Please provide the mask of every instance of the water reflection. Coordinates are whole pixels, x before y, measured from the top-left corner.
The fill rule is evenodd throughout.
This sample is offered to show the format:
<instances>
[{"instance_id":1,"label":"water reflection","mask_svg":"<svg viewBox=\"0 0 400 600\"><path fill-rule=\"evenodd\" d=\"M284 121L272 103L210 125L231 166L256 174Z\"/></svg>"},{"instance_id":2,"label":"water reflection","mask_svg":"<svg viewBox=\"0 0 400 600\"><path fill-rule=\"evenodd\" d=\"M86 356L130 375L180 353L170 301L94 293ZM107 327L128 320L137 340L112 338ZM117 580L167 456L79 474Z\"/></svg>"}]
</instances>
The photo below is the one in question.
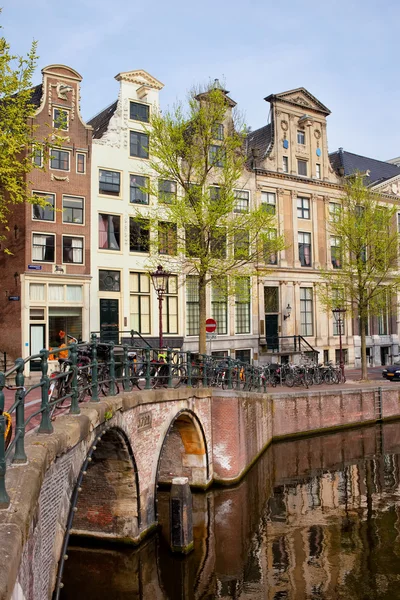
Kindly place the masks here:
<instances>
[{"instance_id":1,"label":"water reflection","mask_svg":"<svg viewBox=\"0 0 400 600\"><path fill-rule=\"evenodd\" d=\"M400 424L394 423L273 445L238 486L229 489L221 488L193 496L195 549L189 557L179 558L170 553L168 547L168 493L159 494L160 532L139 549L132 550L69 548L62 598L111 599L201 599L226 598L282 600L352 599L400 600Z\"/></svg>"}]
</instances>

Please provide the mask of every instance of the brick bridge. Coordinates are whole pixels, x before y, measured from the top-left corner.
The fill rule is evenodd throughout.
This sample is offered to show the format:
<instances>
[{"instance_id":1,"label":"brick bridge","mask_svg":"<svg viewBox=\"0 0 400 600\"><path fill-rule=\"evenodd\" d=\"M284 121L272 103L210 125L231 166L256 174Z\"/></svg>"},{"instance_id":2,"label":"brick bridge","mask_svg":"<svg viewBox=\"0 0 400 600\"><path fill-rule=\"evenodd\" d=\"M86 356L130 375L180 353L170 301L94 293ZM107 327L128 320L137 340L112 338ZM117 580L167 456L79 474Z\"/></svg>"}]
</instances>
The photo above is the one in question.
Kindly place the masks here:
<instances>
[{"instance_id":1,"label":"brick bridge","mask_svg":"<svg viewBox=\"0 0 400 600\"><path fill-rule=\"evenodd\" d=\"M192 486L205 489L213 482L228 484L239 480L272 439L398 417L400 413L400 393L394 388L381 390L380 415L376 411L377 390L371 389L266 395L243 392L187 388L128 392L101 402L84 404L79 416L61 416L54 422L54 433L45 435L33 432L26 437L27 464L10 466L7 470L7 489L11 501L8 510L0 510L0 600L44 600L50 597L55 586L59 559L65 554L69 533L133 543L139 543L157 524L157 485L171 481L173 476L187 476Z\"/></svg>"}]
</instances>

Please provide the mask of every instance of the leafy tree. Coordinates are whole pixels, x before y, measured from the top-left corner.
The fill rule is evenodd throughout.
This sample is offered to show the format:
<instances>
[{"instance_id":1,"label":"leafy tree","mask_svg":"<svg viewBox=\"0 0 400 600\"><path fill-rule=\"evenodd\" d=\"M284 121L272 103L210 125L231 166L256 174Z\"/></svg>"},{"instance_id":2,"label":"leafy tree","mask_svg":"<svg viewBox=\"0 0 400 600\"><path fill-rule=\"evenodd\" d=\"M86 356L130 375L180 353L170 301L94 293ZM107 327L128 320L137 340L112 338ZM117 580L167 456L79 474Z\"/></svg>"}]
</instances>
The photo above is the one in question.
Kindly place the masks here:
<instances>
[{"instance_id":1,"label":"leafy tree","mask_svg":"<svg viewBox=\"0 0 400 600\"><path fill-rule=\"evenodd\" d=\"M362 379L367 379L366 328L368 317L382 315L390 307L400 288L400 277L398 271L399 236L397 230L396 216L397 208L366 187L360 174L355 174L345 183L344 195L340 203L332 206L336 209L331 212L327 230L335 239L334 269L320 269L322 283L317 287L322 303L328 312L337 307L346 308L350 315L359 319L361 340L361 353Z\"/></svg>"},{"instance_id":2,"label":"leafy tree","mask_svg":"<svg viewBox=\"0 0 400 600\"><path fill-rule=\"evenodd\" d=\"M220 294L229 295L234 285L237 294L249 295L249 291L243 291L243 278L266 268L265 260L283 247L283 240L276 235L275 216L264 207L249 206L244 194L241 200L239 191L244 189L253 175L246 169L245 134L233 109L234 103L219 86L209 86L204 92L191 91L186 109L181 103L164 114L154 111L148 129L150 142L149 153L151 166L157 178L157 183L149 186L149 192L158 197L158 209L146 213L151 231L157 230L158 237L152 237L151 251L153 263L159 262L159 254L168 254L177 272L198 276L199 320L199 352L206 353L206 289L211 282L220 288Z\"/></svg>"},{"instance_id":3,"label":"leafy tree","mask_svg":"<svg viewBox=\"0 0 400 600\"><path fill-rule=\"evenodd\" d=\"M6 240L7 235L9 218L14 206L26 202L41 204L47 204L41 199L32 197L28 192L28 174L35 166L33 159L38 150L49 153L45 141L36 139L34 126L31 119L34 115L36 108L31 102L32 92L32 77L37 63L37 42L33 42L29 51L26 56L18 56L11 53L10 46L4 37L0 37L0 226L4 233L0 233L0 241Z\"/></svg>"}]
</instances>

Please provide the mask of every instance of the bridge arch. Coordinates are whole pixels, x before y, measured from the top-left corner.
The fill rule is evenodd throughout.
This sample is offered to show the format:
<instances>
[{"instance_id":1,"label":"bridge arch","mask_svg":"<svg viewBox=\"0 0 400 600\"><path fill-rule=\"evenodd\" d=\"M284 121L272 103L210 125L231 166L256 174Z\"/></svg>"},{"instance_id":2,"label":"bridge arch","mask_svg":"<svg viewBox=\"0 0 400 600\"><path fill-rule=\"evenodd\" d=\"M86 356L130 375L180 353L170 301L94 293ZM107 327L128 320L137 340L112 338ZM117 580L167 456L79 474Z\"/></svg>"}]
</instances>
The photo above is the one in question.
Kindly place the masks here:
<instances>
[{"instance_id":1,"label":"bridge arch","mask_svg":"<svg viewBox=\"0 0 400 600\"><path fill-rule=\"evenodd\" d=\"M198 416L191 409L181 409L174 417L170 423L163 440L159 454L156 472L156 490L158 484L170 484L173 477L183 476L188 477L191 486L204 488L208 485L210 469L205 432Z\"/></svg>"}]
</instances>

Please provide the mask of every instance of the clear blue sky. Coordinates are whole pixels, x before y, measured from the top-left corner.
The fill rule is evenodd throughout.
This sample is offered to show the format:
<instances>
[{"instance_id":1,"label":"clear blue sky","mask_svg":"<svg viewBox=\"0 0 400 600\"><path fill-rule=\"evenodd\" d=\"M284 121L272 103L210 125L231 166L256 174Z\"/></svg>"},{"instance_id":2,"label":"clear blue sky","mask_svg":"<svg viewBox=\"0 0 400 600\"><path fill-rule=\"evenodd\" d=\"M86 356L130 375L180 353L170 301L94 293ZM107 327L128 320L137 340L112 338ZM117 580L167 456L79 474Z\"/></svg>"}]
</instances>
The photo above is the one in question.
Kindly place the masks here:
<instances>
[{"instance_id":1,"label":"clear blue sky","mask_svg":"<svg viewBox=\"0 0 400 600\"><path fill-rule=\"evenodd\" d=\"M161 96L161 107L170 106L178 97L183 99L188 88L215 78L223 79L232 96L245 114L246 123L254 130L266 123L269 106L263 99L266 95L304 86L333 112L328 119L329 151L342 146L347 150L383 160L400 155L400 81L398 74L398 42L400 27L400 2L393 0L337 0L333 3L320 0L288 0L284 2L265 0L204 0L194 3L187 0L157 0L140 2L133 0L71 0L64 2L45 0L2 0L3 12L0 18L4 35L15 53L24 54L33 38L38 40L39 63L34 83L40 83L40 69L48 64L63 63L75 68L83 77L81 109L86 120L116 99L119 85L113 78L119 72L142 68L166 84Z\"/></svg>"}]
</instances>

